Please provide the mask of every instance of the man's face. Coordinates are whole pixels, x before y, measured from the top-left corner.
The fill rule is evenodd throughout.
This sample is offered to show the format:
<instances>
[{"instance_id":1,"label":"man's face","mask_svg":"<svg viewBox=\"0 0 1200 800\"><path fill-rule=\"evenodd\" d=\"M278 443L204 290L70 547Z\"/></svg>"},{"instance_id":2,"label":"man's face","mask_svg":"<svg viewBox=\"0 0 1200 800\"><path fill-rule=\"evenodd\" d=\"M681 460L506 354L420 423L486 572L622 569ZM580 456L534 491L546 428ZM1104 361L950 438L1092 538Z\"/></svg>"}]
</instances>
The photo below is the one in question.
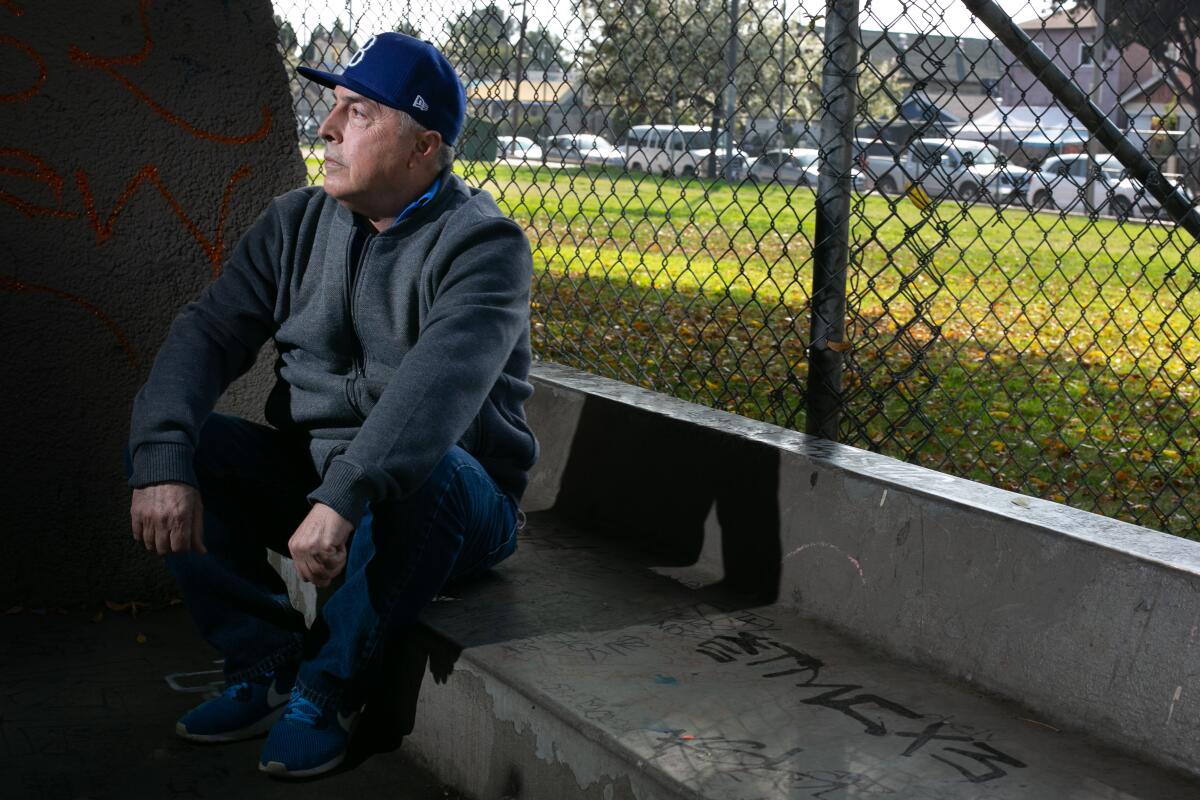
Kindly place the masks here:
<instances>
[{"instance_id":1,"label":"man's face","mask_svg":"<svg viewBox=\"0 0 1200 800\"><path fill-rule=\"evenodd\" d=\"M324 191L351 210L373 219L398 214L414 177L411 167L414 154L413 134L402 135L400 112L338 85L334 90L335 105L319 128L319 135L326 142Z\"/></svg>"}]
</instances>

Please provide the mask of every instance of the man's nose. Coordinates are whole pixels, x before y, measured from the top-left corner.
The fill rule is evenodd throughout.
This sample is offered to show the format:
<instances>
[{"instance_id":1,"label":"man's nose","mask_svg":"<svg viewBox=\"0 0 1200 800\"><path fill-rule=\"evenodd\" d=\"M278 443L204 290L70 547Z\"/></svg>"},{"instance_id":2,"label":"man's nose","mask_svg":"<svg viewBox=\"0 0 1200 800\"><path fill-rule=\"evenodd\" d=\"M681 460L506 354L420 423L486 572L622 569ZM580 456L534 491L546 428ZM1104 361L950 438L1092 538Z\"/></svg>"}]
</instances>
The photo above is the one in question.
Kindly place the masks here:
<instances>
[{"instance_id":1,"label":"man's nose","mask_svg":"<svg viewBox=\"0 0 1200 800\"><path fill-rule=\"evenodd\" d=\"M340 136L340 132L334 120L335 113L330 112L321 123L318 129L318 136L323 140L327 142L333 142L339 140Z\"/></svg>"}]
</instances>

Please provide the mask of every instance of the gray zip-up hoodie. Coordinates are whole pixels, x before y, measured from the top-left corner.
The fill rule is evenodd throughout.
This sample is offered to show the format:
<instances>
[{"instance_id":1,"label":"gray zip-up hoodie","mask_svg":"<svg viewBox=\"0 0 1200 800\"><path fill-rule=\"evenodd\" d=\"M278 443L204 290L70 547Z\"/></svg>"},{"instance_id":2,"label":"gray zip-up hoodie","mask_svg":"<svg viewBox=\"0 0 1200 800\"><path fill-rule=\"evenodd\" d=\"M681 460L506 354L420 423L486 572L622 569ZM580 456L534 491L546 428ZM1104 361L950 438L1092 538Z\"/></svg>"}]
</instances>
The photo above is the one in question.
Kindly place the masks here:
<instances>
[{"instance_id":1,"label":"gray zip-up hoodie","mask_svg":"<svg viewBox=\"0 0 1200 800\"><path fill-rule=\"evenodd\" d=\"M275 366L277 379L264 411L275 428L310 436L310 455L323 481L307 498L328 505L357 526L368 502L405 497L419 487L454 443L474 455L503 490L519 500L539 447L523 416L523 403L530 395L529 295L532 272L530 246L520 226L504 216L488 193L467 186L446 168L435 197L388 230L371 236L355 225L353 215L317 186L296 190L275 199L239 243L219 277L177 317L133 406L130 443L133 488L175 479L197 486L192 460L201 425L229 384L251 367L262 344L273 335L280 355Z\"/></svg>"}]
</instances>

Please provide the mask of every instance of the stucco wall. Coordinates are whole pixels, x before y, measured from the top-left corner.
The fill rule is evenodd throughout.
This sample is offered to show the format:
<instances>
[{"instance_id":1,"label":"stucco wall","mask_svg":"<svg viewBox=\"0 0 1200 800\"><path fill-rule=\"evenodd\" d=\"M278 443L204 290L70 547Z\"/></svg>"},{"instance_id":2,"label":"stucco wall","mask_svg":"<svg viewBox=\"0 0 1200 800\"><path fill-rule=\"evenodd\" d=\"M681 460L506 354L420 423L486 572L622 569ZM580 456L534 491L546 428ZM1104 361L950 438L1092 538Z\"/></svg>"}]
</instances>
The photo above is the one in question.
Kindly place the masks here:
<instances>
[{"instance_id":1,"label":"stucco wall","mask_svg":"<svg viewBox=\"0 0 1200 800\"><path fill-rule=\"evenodd\" d=\"M0 478L4 545L0 568L0 601L58 605L79 600L159 596L172 585L157 559L139 551L130 540L127 490L121 463L131 404L176 313L214 278L232 247L271 197L304 183L284 67L277 50L269 0L158 2L131 0L101 3L0 0L0 111L6 124L0 129L0 322L3 335L0 434L3 474ZM272 354L265 350L256 367L233 388L220 407L258 420L269 382Z\"/></svg>"}]
</instances>

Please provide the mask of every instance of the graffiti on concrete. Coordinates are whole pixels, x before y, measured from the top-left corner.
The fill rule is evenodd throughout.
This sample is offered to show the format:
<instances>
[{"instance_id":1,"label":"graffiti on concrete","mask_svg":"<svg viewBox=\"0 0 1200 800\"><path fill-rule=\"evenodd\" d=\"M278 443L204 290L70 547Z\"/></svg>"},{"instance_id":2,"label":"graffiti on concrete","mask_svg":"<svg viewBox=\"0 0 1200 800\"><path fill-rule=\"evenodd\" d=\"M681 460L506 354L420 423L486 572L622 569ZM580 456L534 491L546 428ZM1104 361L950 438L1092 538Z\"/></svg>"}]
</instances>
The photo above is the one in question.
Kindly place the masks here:
<instances>
[{"instance_id":1,"label":"graffiti on concrete","mask_svg":"<svg viewBox=\"0 0 1200 800\"><path fill-rule=\"evenodd\" d=\"M182 129L195 137L226 144L237 145L245 144L263 139L272 126L272 115L266 106L261 109L261 121L258 129L248 134L232 136L199 128L159 104L145 91L119 71L119 67L139 64L149 56L153 48L148 19L149 0L140 0L138 10L143 39L142 49L134 54L116 57L102 57L74 46L69 47L68 56L72 62L83 68L96 69L110 76L155 113L169 123Z\"/></svg>"},{"instance_id":2,"label":"graffiti on concrete","mask_svg":"<svg viewBox=\"0 0 1200 800\"><path fill-rule=\"evenodd\" d=\"M760 676L767 679L803 675L805 680L794 684L797 688L825 690L801 699L801 704L831 709L862 725L864 734L876 737L893 736L902 739L911 739L899 755L908 758L923 750L932 758L958 771L962 777L973 783L983 783L1008 775L1006 768L1025 768L1025 763L980 740L982 734L969 726L952 724L946 719L934 719L932 715L918 712L854 683L817 683L825 662L793 646L759 632L741 631L736 633L719 635L697 644L696 651L720 664L742 663L746 667L767 668ZM921 730L900 729L895 722L890 729L883 719L867 715L864 711L868 706L902 720L934 720ZM947 746L943 742L962 743L963 746ZM907 728L907 722L900 722L900 726Z\"/></svg>"},{"instance_id":3,"label":"graffiti on concrete","mask_svg":"<svg viewBox=\"0 0 1200 800\"><path fill-rule=\"evenodd\" d=\"M45 60L38 51L27 43L8 35L0 35L0 46L16 50L31 61L36 67L36 76L29 85L14 92L8 92L0 94L0 103L21 102L34 96L40 91L48 76Z\"/></svg>"},{"instance_id":4,"label":"graffiti on concrete","mask_svg":"<svg viewBox=\"0 0 1200 800\"><path fill-rule=\"evenodd\" d=\"M718 634L742 631L763 631L777 628L773 619L749 610L735 610L723 609L708 603L699 603L673 609L667 612L666 618L658 626L660 631L666 635L705 640Z\"/></svg>"},{"instance_id":5,"label":"graffiti on concrete","mask_svg":"<svg viewBox=\"0 0 1200 800\"><path fill-rule=\"evenodd\" d=\"M156 164L144 164L130 179L103 219L97 209L88 174L84 169L76 169L73 174L82 206L81 210L64 207L62 175L34 152L15 147L0 147L0 154L4 159L24 162L19 166L0 162L0 174L33 181L49 188L54 198L54 205L45 205L8 191L0 191L0 201L12 206L27 217L46 216L70 220L85 217L93 230L98 246L112 237L117 219L138 187L145 184L157 190L173 214L184 226L203 252L214 278L219 275L224 249L224 225L235 185L250 174L250 167L244 164L238 167L226 182L218 212L216 231L210 236L204 234L163 181ZM264 138L271 128L272 116L266 107L261 108L262 120L258 129L248 134L230 135L200 128L164 107L119 71L120 67L141 64L153 49L148 18L149 0L140 0L138 9L143 41L141 50L133 54L115 57L103 57L71 45L68 55L71 61L82 68L97 69L111 76L161 118L198 138L230 145L246 144ZM36 96L47 77L45 58L32 45L13 36L0 36L0 45L18 50L35 64L37 74L29 85L0 95L0 102L21 102ZM20 18L24 11L10 2L3 6Z\"/></svg>"},{"instance_id":6,"label":"graffiti on concrete","mask_svg":"<svg viewBox=\"0 0 1200 800\"><path fill-rule=\"evenodd\" d=\"M501 651L509 657L523 659L544 654L586 656L590 663L600 663L612 658L626 656L634 651L649 647L649 643L641 637L626 634L595 640L573 633L556 633L533 639L506 642L501 646Z\"/></svg>"},{"instance_id":7,"label":"graffiti on concrete","mask_svg":"<svg viewBox=\"0 0 1200 800\"><path fill-rule=\"evenodd\" d=\"M0 274L0 288L12 292L34 292L47 294L78 306L98 320L107 328L117 341L131 367L137 369L141 363L139 356L118 324L100 309L86 299L65 291L51 287L27 283L12 276Z\"/></svg>"},{"instance_id":8,"label":"graffiti on concrete","mask_svg":"<svg viewBox=\"0 0 1200 800\"><path fill-rule=\"evenodd\" d=\"M682 762L698 773L717 767L721 776L738 782L749 779L760 784L764 782L781 791L809 791L812 798L824 798L838 791L853 790L854 796L892 794L892 790L865 775L842 770L805 769L796 758L805 750L797 746L775 754L764 742L747 739L732 739L722 736L694 736L681 729L660 729L650 760L655 761L671 758Z\"/></svg>"},{"instance_id":9,"label":"graffiti on concrete","mask_svg":"<svg viewBox=\"0 0 1200 800\"><path fill-rule=\"evenodd\" d=\"M131 178L104 221L100 222L86 174L81 170L76 170L75 177L83 202L85 212L99 243L103 242L112 236L113 226L130 197L142 182L151 184L163 197L175 215L185 226L204 252L208 260L213 278L219 277L224 246L223 235L225 223L234 185L250 174L249 165L241 165L236 169L227 182L219 209L216 231L211 240L204 235L194 221L187 215L178 201L161 180L156 165L146 165Z\"/></svg>"}]
</instances>

